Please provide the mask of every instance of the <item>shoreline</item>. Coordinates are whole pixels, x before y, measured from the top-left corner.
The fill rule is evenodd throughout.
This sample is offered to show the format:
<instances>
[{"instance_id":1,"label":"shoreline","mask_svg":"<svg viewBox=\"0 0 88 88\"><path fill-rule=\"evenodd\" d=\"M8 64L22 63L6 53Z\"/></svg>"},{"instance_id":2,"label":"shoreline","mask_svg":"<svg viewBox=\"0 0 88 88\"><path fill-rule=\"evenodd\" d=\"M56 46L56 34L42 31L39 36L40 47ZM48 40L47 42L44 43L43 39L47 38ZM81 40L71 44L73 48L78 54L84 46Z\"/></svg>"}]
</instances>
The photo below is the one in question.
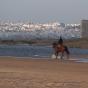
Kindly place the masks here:
<instances>
[{"instance_id":1,"label":"shoreline","mask_svg":"<svg viewBox=\"0 0 88 88\"><path fill-rule=\"evenodd\" d=\"M59 40L57 39L34 39L32 40L0 40L0 44L3 45L1 44L10 45L17 45L21 44L25 45L23 44L30 45L37 45L41 46L39 45L46 46L52 46L53 41L54 42L57 42ZM64 46L65 45L71 48L75 48L88 49L88 38L78 38L74 39L66 39L68 40L64 39L63 38L64 42Z\"/></svg>"},{"instance_id":2,"label":"shoreline","mask_svg":"<svg viewBox=\"0 0 88 88\"><path fill-rule=\"evenodd\" d=\"M88 63L88 55L78 55L78 56L77 55L70 55L69 59L63 58L62 60L60 58L56 59L52 57L52 55L48 57L31 57L29 56L29 57L26 57L24 56L24 57L20 56L19 57L18 56L0 56L0 59L7 59L8 60L8 59L18 59L18 60L46 60L47 61L47 60L55 61L56 60L56 61L62 61L63 62L63 61L74 62L74 63L78 63L79 62L79 63L85 63L85 61L82 60L87 60L87 62L86 63ZM81 61L81 62L80 61ZM83 61L83 62L82 61Z\"/></svg>"}]
</instances>

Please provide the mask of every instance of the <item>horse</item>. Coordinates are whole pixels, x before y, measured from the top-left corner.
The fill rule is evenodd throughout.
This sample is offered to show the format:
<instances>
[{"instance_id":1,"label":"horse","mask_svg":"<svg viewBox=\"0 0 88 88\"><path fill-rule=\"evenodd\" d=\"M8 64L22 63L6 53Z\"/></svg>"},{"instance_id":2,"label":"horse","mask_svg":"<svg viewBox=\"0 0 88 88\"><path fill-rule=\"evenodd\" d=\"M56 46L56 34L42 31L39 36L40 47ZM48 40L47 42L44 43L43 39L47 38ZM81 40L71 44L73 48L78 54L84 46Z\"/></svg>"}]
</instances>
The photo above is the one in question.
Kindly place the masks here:
<instances>
[{"instance_id":1,"label":"horse","mask_svg":"<svg viewBox=\"0 0 88 88\"><path fill-rule=\"evenodd\" d=\"M66 46L62 44L61 45L57 43L53 43L52 46L53 44L53 48L55 52L56 60L58 57L59 53L61 53L61 55L60 59L62 60L65 52L66 54L68 59L69 59L69 55L70 53L67 46Z\"/></svg>"}]
</instances>

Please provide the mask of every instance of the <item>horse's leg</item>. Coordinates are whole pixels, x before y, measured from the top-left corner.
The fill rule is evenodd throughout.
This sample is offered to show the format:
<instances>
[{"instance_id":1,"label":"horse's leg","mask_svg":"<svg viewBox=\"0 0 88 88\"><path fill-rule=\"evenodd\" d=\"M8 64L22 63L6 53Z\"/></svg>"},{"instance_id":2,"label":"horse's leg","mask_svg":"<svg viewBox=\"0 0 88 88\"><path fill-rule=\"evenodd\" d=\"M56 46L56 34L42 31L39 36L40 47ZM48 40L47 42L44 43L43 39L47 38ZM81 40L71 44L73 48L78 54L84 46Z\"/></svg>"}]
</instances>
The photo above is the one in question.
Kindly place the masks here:
<instances>
[{"instance_id":1,"label":"horse's leg","mask_svg":"<svg viewBox=\"0 0 88 88\"><path fill-rule=\"evenodd\" d=\"M67 52L67 59L69 59L69 54Z\"/></svg>"},{"instance_id":2,"label":"horse's leg","mask_svg":"<svg viewBox=\"0 0 88 88\"><path fill-rule=\"evenodd\" d=\"M65 51L67 55L67 59L69 59L69 55L70 53L67 47L65 47Z\"/></svg>"},{"instance_id":3,"label":"horse's leg","mask_svg":"<svg viewBox=\"0 0 88 88\"><path fill-rule=\"evenodd\" d=\"M56 60L58 56L58 52L55 52Z\"/></svg>"},{"instance_id":4,"label":"horse's leg","mask_svg":"<svg viewBox=\"0 0 88 88\"><path fill-rule=\"evenodd\" d=\"M61 56L61 60L63 60L64 52L62 52Z\"/></svg>"}]
</instances>

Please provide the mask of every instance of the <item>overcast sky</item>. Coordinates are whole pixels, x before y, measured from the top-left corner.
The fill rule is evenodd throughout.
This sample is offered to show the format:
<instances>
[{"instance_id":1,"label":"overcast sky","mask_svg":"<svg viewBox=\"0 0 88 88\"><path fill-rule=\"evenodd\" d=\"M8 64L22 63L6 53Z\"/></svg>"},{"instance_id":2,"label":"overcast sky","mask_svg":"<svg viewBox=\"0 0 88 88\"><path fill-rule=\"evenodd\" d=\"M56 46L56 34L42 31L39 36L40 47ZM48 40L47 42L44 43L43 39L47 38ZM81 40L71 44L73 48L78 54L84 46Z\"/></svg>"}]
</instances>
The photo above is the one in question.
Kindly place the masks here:
<instances>
[{"instance_id":1,"label":"overcast sky","mask_svg":"<svg viewBox=\"0 0 88 88\"><path fill-rule=\"evenodd\" d=\"M15 21L31 21L37 23L37 22L42 23L50 22L51 21L55 21L67 23L79 23L81 19L88 19L88 0L0 0L0 20L4 20L8 21L6 20Z\"/></svg>"}]
</instances>

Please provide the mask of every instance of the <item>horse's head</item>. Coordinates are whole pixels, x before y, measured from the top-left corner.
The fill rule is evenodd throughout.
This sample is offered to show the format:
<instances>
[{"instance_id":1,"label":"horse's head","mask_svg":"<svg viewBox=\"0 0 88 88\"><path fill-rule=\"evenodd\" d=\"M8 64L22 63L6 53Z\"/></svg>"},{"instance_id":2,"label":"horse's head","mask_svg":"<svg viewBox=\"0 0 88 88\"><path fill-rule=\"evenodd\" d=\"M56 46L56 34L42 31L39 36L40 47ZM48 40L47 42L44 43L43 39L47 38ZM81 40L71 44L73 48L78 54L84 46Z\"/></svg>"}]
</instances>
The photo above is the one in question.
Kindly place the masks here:
<instances>
[{"instance_id":1,"label":"horse's head","mask_svg":"<svg viewBox=\"0 0 88 88\"><path fill-rule=\"evenodd\" d=\"M55 43L52 44L53 48L57 47L57 43L53 42Z\"/></svg>"}]
</instances>

